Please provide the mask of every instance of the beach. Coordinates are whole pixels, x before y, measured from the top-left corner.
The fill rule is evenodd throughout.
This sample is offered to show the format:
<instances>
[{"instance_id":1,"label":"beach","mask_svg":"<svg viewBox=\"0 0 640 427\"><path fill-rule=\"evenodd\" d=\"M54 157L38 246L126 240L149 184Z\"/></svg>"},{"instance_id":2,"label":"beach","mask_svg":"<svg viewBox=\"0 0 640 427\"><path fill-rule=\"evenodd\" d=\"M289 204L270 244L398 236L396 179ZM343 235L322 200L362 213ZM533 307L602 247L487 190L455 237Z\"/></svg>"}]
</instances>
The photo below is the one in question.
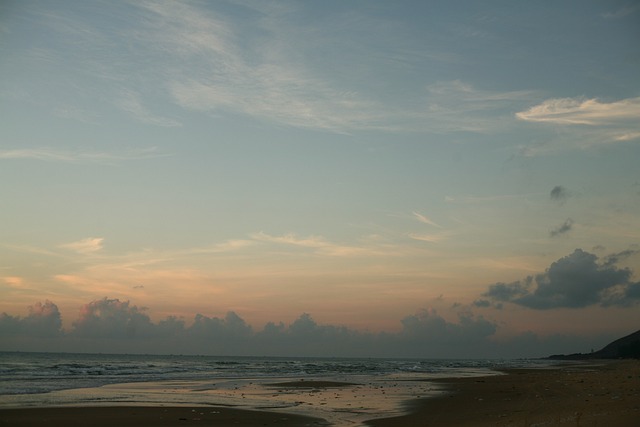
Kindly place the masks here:
<instances>
[{"instance_id":1,"label":"beach","mask_svg":"<svg viewBox=\"0 0 640 427\"><path fill-rule=\"evenodd\" d=\"M119 407L75 407L53 408L8 409L0 411L0 426L32 426L69 427L80 426L103 427L161 427L186 426L254 427L271 426L288 427L311 426L328 426L326 422L320 419L276 412L243 410L231 408L211 407L148 407L123 406Z\"/></svg>"},{"instance_id":2,"label":"beach","mask_svg":"<svg viewBox=\"0 0 640 427\"><path fill-rule=\"evenodd\" d=\"M442 392L427 398L406 399L406 415L362 421L370 427L458 426L617 426L636 426L640 417L640 360L600 361L563 364L552 367L503 370L501 375L476 377L405 380L407 386L415 388L420 382L436 385ZM295 414L282 408L257 408L253 410L216 406L216 402L211 402L211 406L97 406L0 409L0 426L119 426L213 426L217 427L238 426L329 426L330 422L322 418ZM287 382L266 384L267 389L307 394L313 391L317 403L322 392L343 392L357 389L357 384L328 381L291 381Z\"/></svg>"},{"instance_id":3,"label":"beach","mask_svg":"<svg viewBox=\"0 0 640 427\"><path fill-rule=\"evenodd\" d=\"M640 361L636 360L587 362L542 369L510 369L504 371L505 375L475 378L460 378L435 380L449 391L444 395L411 403L411 413L405 416L369 421L368 426L380 427L472 426L476 427L493 426L602 426L631 427L640 425Z\"/></svg>"}]
</instances>

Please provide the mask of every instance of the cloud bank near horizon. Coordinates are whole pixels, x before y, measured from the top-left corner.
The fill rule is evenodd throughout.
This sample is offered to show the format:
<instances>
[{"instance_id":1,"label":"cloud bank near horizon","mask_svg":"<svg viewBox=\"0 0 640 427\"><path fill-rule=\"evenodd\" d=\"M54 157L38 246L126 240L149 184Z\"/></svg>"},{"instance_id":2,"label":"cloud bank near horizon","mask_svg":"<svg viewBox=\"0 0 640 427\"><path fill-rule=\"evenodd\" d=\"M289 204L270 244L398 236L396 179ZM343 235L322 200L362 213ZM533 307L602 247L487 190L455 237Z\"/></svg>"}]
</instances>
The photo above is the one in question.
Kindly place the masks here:
<instances>
[{"instance_id":1,"label":"cloud bank near horizon","mask_svg":"<svg viewBox=\"0 0 640 427\"><path fill-rule=\"evenodd\" d=\"M423 309L400 319L401 330L395 333L363 331L340 325L318 324L309 313L303 313L290 324L269 321L260 329L254 328L233 310L220 317L197 313L190 322L181 317L171 316L153 322L147 309L116 298L101 298L83 305L78 318L68 330L63 329L61 312L53 301L39 302L29 307L27 316L0 314L1 350L187 354L277 356L318 356L470 358L479 357L540 357L550 354L582 351L599 345L614 337L551 335L543 338L528 330L507 339L500 335L501 323L472 311L503 307L507 303L535 310L575 309L595 306L625 308L636 306L640 301L640 283L633 280L633 271L618 264L640 252L633 249L600 257L578 248L572 253L553 262L545 272L515 282L493 284L470 306L453 304L456 319L446 318L433 309Z\"/></svg>"},{"instance_id":2,"label":"cloud bank near horizon","mask_svg":"<svg viewBox=\"0 0 640 427\"><path fill-rule=\"evenodd\" d=\"M402 330L396 333L377 333L358 331L345 326L319 324L306 312L290 324L269 322L260 330L255 330L232 310L223 317L211 317L198 313L189 327L183 319L170 316L158 322L152 322L142 309L126 301L104 298L85 305L82 315L69 332L61 330L60 313L55 304L49 301L35 304L25 317L0 314L1 351L174 354L225 356L359 357L428 358L508 358L543 357L551 354L576 352L602 346L617 337L604 334L588 337L576 335L557 334L540 336L530 331L505 339L496 338L498 324L481 316L464 311L459 313L457 321L448 321L434 310L422 310L401 320Z\"/></svg>"},{"instance_id":3,"label":"cloud bank near horizon","mask_svg":"<svg viewBox=\"0 0 640 427\"><path fill-rule=\"evenodd\" d=\"M145 309L129 302L105 297L88 303L81 308L79 317L68 331L62 329L61 314L54 302L37 303L30 307L27 316L12 316L5 313L0 314L0 336L4 337L5 347L16 337L21 337L22 344L26 343L25 336L41 344L46 341L57 350L76 351L97 351L181 353L225 355L250 355L353 356L379 355L384 356L419 355L423 354L435 357L455 356L462 357L470 343L483 343L496 332L497 324L467 312L460 313L457 322L447 321L434 310L422 310L401 320L402 330L397 333L375 333L358 331L345 326L319 324L306 312L290 324L268 322L258 331L232 310L222 317L212 317L198 313L189 324L185 319L171 316L157 322L152 321ZM39 350L48 350L40 345Z\"/></svg>"}]
</instances>

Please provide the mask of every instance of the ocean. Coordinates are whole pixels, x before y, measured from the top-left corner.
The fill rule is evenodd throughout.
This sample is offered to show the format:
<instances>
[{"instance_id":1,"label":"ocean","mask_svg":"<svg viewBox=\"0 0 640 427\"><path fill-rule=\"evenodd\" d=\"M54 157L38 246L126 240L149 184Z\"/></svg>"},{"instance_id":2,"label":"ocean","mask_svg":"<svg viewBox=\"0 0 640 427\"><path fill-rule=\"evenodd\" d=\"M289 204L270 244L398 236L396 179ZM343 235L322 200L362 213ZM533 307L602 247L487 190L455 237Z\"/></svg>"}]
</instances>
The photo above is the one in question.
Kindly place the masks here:
<instances>
[{"instance_id":1,"label":"ocean","mask_svg":"<svg viewBox=\"0 0 640 427\"><path fill-rule=\"evenodd\" d=\"M231 406L246 409L262 409L321 417L336 425L353 425L368 419L400 415L406 410L406 403L412 399L429 397L443 392L440 386L429 381L433 378L496 375L499 368L544 366L552 362L540 360L454 360L250 357L231 357L164 355L128 355L0 352L0 408L56 406L145 405ZM351 386L323 388L294 388L283 385L290 381L326 381L351 383Z\"/></svg>"}]
</instances>

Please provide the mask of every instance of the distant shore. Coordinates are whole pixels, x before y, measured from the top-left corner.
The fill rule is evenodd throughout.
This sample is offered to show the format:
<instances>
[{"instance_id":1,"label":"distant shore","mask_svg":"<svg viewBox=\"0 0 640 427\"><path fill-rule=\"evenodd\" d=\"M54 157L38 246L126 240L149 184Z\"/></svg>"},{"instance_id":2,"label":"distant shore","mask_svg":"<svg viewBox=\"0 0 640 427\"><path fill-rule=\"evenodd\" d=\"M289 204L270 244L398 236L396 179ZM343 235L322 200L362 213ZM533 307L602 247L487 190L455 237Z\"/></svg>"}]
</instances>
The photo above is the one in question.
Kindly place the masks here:
<instances>
[{"instance_id":1,"label":"distant shore","mask_svg":"<svg viewBox=\"0 0 640 427\"><path fill-rule=\"evenodd\" d=\"M619 427L637 427L640 419L640 360L606 361L593 361L563 365L554 368L534 369L510 369L504 371L505 375L487 377L429 380L445 386L450 392L442 396L413 402L410 414L398 417L368 421L367 425L378 427L471 426L475 427L496 426L556 426L560 425L575 426L594 426L607 425Z\"/></svg>"}]
</instances>

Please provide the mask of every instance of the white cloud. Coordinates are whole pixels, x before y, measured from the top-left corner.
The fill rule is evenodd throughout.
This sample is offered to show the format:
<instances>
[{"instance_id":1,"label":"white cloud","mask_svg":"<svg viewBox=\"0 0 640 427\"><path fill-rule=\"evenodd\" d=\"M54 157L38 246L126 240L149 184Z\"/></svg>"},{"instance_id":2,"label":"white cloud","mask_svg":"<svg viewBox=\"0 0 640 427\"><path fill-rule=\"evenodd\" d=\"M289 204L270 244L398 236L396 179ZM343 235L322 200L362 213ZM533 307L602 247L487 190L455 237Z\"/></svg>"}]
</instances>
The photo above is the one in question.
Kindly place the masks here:
<instances>
[{"instance_id":1,"label":"white cloud","mask_svg":"<svg viewBox=\"0 0 640 427\"><path fill-rule=\"evenodd\" d=\"M103 247L103 238L94 238L92 237L69 243L60 245L61 248L71 250L83 254L88 254L100 251Z\"/></svg>"},{"instance_id":2,"label":"white cloud","mask_svg":"<svg viewBox=\"0 0 640 427\"><path fill-rule=\"evenodd\" d=\"M164 157L168 155L159 151L156 147L151 147L127 150L117 153L97 152L74 150L57 149L45 147L38 148L16 149L0 150L0 159L27 159L58 162L79 163L85 162L100 163L110 163L116 161L133 160L160 157Z\"/></svg>"},{"instance_id":3,"label":"white cloud","mask_svg":"<svg viewBox=\"0 0 640 427\"><path fill-rule=\"evenodd\" d=\"M478 89L465 82L455 80L453 81L443 81L427 86L427 104L421 120L427 120L426 124L430 130L442 132L453 131L461 131L487 133L502 129L510 124L510 114L514 107L532 98L534 91L512 91L504 92L490 91Z\"/></svg>"},{"instance_id":4,"label":"white cloud","mask_svg":"<svg viewBox=\"0 0 640 427\"><path fill-rule=\"evenodd\" d=\"M59 93L47 86L48 97L39 97L43 103L60 103L53 109L56 115L92 123L109 117L97 101L108 100L139 122L157 126L181 126L171 108L177 107L210 115L237 114L280 125L342 133L364 130L399 132L493 132L510 125L520 103L531 98L529 91L483 91L461 81L447 81L425 86L424 82L417 82L412 95L391 94L385 89L389 76L384 67L400 65L420 71L425 58L435 61L451 61L456 55L416 42L414 38L396 35L404 30L397 21L366 14L345 12L335 15L330 23L300 25L296 3L241 2L233 7L240 13L230 14L216 2L162 2L140 1L121 4L117 13L127 16L114 27L94 26L69 12L44 8L39 17L52 36L52 45L35 51L32 64L53 63L80 71L94 80L71 78L62 85L55 85ZM71 45L78 49L64 65L59 52ZM346 45L343 40L353 33L373 36L350 38ZM170 101L159 109L152 100ZM63 100L73 93L73 103ZM330 54L312 55L316 51Z\"/></svg>"},{"instance_id":5,"label":"white cloud","mask_svg":"<svg viewBox=\"0 0 640 427\"><path fill-rule=\"evenodd\" d=\"M408 235L410 236L409 237L414 240L423 241L431 243L437 243L442 241L448 238L448 235L444 233L432 234L424 234L412 233Z\"/></svg>"},{"instance_id":6,"label":"white cloud","mask_svg":"<svg viewBox=\"0 0 640 427\"><path fill-rule=\"evenodd\" d=\"M384 249L375 245L371 247L364 245L360 246L354 245L342 245L331 242L320 236L310 236L305 238L301 238L292 233L279 236L273 236L263 232L255 233L250 236L257 241L301 247L312 249L316 254L328 256L371 256L389 254Z\"/></svg>"},{"instance_id":7,"label":"white cloud","mask_svg":"<svg viewBox=\"0 0 640 427\"><path fill-rule=\"evenodd\" d=\"M252 22L253 31L243 31L230 19L224 20L210 9L198 8L195 4L167 3L142 3L146 24L136 32L137 39L161 54L164 72L162 85L168 88L173 100L182 108L214 114L226 113L241 114L285 125L344 133L358 130L447 132L452 131L490 132L510 121L513 103L530 99L530 91L496 92L478 90L461 81L441 82L427 87L423 92L416 91L415 98L391 101L344 85L344 79L337 80L304 59L307 51L323 46L323 40L308 40L296 36L301 30L288 20L292 13L283 13L281 8L244 5L258 11L255 15L261 17ZM306 28L305 33L317 34L313 29ZM367 51L368 46L360 46L359 51Z\"/></svg>"},{"instance_id":8,"label":"white cloud","mask_svg":"<svg viewBox=\"0 0 640 427\"><path fill-rule=\"evenodd\" d=\"M251 237L257 240L267 242L287 244L298 246L316 248L328 245L324 238L316 236L312 236L305 238L299 238L294 234L291 233L280 236L272 236L263 232L251 234Z\"/></svg>"},{"instance_id":9,"label":"white cloud","mask_svg":"<svg viewBox=\"0 0 640 427\"><path fill-rule=\"evenodd\" d=\"M244 239L232 239L225 242L215 245L214 252L225 252L234 251L246 248L254 245L256 243L252 241Z\"/></svg>"},{"instance_id":10,"label":"white cloud","mask_svg":"<svg viewBox=\"0 0 640 427\"><path fill-rule=\"evenodd\" d=\"M254 70L220 79L207 79L196 81L176 81L171 84L171 92L177 103L185 108L213 113L227 111L244 114L293 126L321 129L339 132L355 129L383 128L384 125L374 123L379 118L372 104L356 99L353 95L338 92L319 82L293 73L279 66L267 67L263 70ZM362 109L355 108L358 104ZM290 76L284 76L288 71Z\"/></svg>"},{"instance_id":11,"label":"white cloud","mask_svg":"<svg viewBox=\"0 0 640 427\"><path fill-rule=\"evenodd\" d=\"M419 213L413 211L413 215L421 222L428 225L434 226L438 228L442 228L443 227L439 225L427 217Z\"/></svg>"},{"instance_id":12,"label":"white cloud","mask_svg":"<svg viewBox=\"0 0 640 427\"><path fill-rule=\"evenodd\" d=\"M151 24L137 33L137 37L163 54L163 60L173 60L175 67L164 76L166 85L176 103L184 108L212 113L227 112L244 114L293 126L343 131L347 129L373 127L378 114L371 104L353 93L335 88L318 77L303 65L295 62L282 52L288 49L281 45L292 42L286 37L282 37L282 32L286 31L286 23L282 22L282 28L266 25L261 20L254 23L261 31L260 40L255 39L248 33L240 35L238 30L207 10L200 9L192 5L172 3L143 3Z\"/></svg>"},{"instance_id":13,"label":"white cloud","mask_svg":"<svg viewBox=\"0 0 640 427\"><path fill-rule=\"evenodd\" d=\"M617 141L628 141L640 138L640 132L629 132L627 133L620 134L615 137L616 142Z\"/></svg>"},{"instance_id":14,"label":"white cloud","mask_svg":"<svg viewBox=\"0 0 640 427\"><path fill-rule=\"evenodd\" d=\"M569 98L549 99L525 111L516 113L516 117L522 120L534 122L543 122L570 125L590 125L594 126L614 124L620 121L635 120L636 124L640 122L640 97L636 98L631 98L609 103L601 102L596 99L589 99L585 100Z\"/></svg>"},{"instance_id":15,"label":"white cloud","mask_svg":"<svg viewBox=\"0 0 640 427\"><path fill-rule=\"evenodd\" d=\"M555 125L557 129L563 131L562 146L587 147L605 143L620 142L635 140L640 138L640 97L610 102L603 102L596 99L568 98L549 99L526 110L516 113L517 118L524 121L549 125ZM527 147L527 152L534 153L558 149L556 144L539 147Z\"/></svg>"},{"instance_id":16,"label":"white cloud","mask_svg":"<svg viewBox=\"0 0 640 427\"><path fill-rule=\"evenodd\" d=\"M33 149L24 149L2 150L0 152L0 159L33 159L51 161L64 161L68 162L74 160L74 157L68 153L63 151L46 148L37 148Z\"/></svg>"},{"instance_id":17,"label":"white cloud","mask_svg":"<svg viewBox=\"0 0 640 427\"><path fill-rule=\"evenodd\" d=\"M142 37L147 42L157 44L162 48L175 52L176 50L184 54L193 53L219 53L225 55L231 50L230 39L234 35L232 30L224 21L209 13L190 4L179 2L159 2L143 1L134 4L152 13L146 23L150 29L155 30L153 34L145 33L138 33L137 37Z\"/></svg>"}]
</instances>

